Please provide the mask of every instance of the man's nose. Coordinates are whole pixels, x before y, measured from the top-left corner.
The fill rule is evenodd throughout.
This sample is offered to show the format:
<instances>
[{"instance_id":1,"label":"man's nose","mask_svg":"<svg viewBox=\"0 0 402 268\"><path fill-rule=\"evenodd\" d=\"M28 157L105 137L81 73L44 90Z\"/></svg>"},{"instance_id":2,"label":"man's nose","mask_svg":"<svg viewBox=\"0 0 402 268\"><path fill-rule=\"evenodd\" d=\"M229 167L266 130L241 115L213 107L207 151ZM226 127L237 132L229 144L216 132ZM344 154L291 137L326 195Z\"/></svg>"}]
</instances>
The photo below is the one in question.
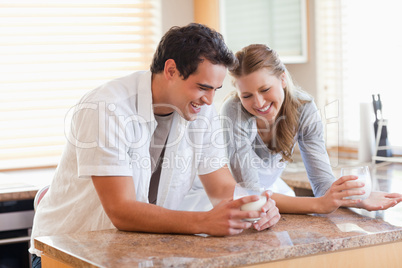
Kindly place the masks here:
<instances>
[{"instance_id":1,"label":"man's nose","mask_svg":"<svg viewBox=\"0 0 402 268\"><path fill-rule=\"evenodd\" d=\"M201 99L205 104L210 105L213 103L213 99L215 95L215 90L208 90L206 93Z\"/></svg>"}]
</instances>

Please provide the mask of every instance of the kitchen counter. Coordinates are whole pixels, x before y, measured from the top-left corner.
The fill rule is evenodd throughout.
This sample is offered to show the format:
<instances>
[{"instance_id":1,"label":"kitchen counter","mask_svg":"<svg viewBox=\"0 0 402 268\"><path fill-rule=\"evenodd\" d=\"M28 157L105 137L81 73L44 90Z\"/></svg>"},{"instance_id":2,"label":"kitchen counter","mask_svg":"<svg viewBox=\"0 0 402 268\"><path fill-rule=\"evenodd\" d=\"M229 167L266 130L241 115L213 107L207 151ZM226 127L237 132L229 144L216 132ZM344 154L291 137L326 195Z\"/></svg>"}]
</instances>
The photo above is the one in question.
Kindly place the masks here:
<instances>
[{"instance_id":1,"label":"kitchen counter","mask_svg":"<svg viewBox=\"0 0 402 268\"><path fill-rule=\"evenodd\" d=\"M385 211L369 212L365 210L342 208L328 215L317 214L301 215L282 214L281 220L272 228L259 232L249 229L239 235L227 237L214 237L198 235L181 235L123 232L115 229L81 233L42 237L35 239L35 246L43 252L42 267L193 267L237 267L241 266L264 267L399 267L402 261L402 203ZM374 189L400 192L402 188L402 164L380 166L372 173ZM282 177L289 183L293 178L294 184L308 189L308 180L304 172L296 171ZM333 169L336 177L339 170Z\"/></svg>"},{"instance_id":2,"label":"kitchen counter","mask_svg":"<svg viewBox=\"0 0 402 268\"><path fill-rule=\"evenodd\" d=\"M0 190L0 202L7 201L12 201L30 199L34 199L37 192L40 188L37 186L21 183L9 183L1 185L3 186Z\"/></svg>"},{"instance_id":3,"label":"kitchen counter","mask_svg":"<svg viewBox=\"0 0 402 268\"><path fill-rule=\"evenodd\" d=\"M402 261L402 206L398 205L393 208L384 212L368 212L364 210L339 209L334 213L327 215L294 215L284 214L279 222L271 229L259 232L249 229L239 235L227 237L217 237L190 235L150 234L146 233L124 232L113 229L75 234L36 238L35 244L37 248L43 251L42 267L55 267L55 262L64 267L233 267L251 265L264 264L264 267L292 267L297 264L301 267L323 267L324 263L339 267L358 261L352 266L361 267L397 267Z\"/></svg>"},{"instance_id":4,"label":"kitchen counter","mask_svg":"<svg viewBox=\"0 0 402 268\"><path fill-rule=\"evenodd\" d=\"M13 201L30 199L34 199L37 192L39 190L43 187L50 184L55 168L47 168L45 169L27 170L4 172L0 172L0 202L7 201Z\"/></svg>"}]
</instances>

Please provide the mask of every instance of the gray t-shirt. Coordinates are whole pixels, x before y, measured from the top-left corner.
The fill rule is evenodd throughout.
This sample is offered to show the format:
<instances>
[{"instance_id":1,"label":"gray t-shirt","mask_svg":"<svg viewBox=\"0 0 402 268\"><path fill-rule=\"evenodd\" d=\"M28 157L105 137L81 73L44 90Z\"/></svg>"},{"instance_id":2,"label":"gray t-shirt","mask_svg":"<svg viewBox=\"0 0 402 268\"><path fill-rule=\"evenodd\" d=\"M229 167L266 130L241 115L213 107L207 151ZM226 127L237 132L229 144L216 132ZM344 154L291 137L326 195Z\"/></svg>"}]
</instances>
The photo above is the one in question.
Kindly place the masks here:
<instances>
[{"instance_id":1,"label":"gray t-shirt","mask_svg":"<svg viewBox=\"0 0 402 268\"><path fill-rule=\"evenodd\" d=\"M261 183L268 187L274 183L280 176L288 163L280 161L282 157L280 153L274 153L266 146L258 134L255 117L250 114L242 107L240 99L236 97L231 97L224 102L221 109L222 121L227 152L230 162L230 168L233 175L237 181L253 181ZM308 101L300 107L300 112L299 125L295 139L299 146L301 154L313 192L315 196L323 196L335 180L329 160L325 145L323 133L323 126L319 112L313 100L307 94L298 91L295 96Z\"/></svg>"},{"instance_id":2,"label":"gray t-shirt","mask_svg":"<svg viewBox=\"0 0 402 268\"><path fill-rule=\"evenodd\" d=\"M151 168L152 173L148 197L149 203L156 204L157 195L158 191L160 177L161 173L164 154L165 148L171 125L173 116L173 112L172 114L162 116L158 115L155 115L155 118L158 124L153 134L150 146Z\"/></svg>"}]
</instances>

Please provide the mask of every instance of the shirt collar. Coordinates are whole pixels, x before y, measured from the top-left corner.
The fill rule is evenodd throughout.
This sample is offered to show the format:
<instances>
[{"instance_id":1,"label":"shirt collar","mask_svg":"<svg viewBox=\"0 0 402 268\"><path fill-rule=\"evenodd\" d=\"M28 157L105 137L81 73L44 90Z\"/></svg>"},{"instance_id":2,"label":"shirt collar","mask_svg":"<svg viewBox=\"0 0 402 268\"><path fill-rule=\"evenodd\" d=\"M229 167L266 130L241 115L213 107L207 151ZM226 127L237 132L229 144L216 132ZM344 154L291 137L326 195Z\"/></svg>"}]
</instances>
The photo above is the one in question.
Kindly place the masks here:
<instances>
[{"instance_id":1,"label":"shirt collar","mask_svg":"<svg viewBox=\"0 0 402 268\"><path fill-rule=\"evenodd\" d=\"M138 96L137 100L138 114L141 117L147 122L151 122L155 121L154 113L153 109L152 100L152 88L151 90L152 75L151 71L145 71L140 77L138 87Z\"/></svg>"}]
</instances>

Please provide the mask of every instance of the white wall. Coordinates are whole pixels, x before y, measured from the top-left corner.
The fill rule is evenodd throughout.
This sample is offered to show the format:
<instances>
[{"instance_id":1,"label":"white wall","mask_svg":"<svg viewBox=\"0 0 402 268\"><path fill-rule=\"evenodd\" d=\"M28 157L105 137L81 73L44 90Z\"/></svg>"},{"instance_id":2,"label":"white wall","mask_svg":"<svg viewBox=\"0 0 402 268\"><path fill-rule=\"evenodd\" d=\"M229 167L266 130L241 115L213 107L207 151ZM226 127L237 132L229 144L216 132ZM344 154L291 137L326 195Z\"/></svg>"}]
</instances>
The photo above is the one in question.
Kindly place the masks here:
<instances>
[{"instance_id":1,"label":"white wall","mask_svg":"<svg viewBox=\"0 0 402 268\"><path fill-rule=\"evenodd\" d=\"M286 64L288 70L291 74L296 83L316 99L318 99L317 73L316 47L315 28L315 9L314 0L307 1L308 5L307 12L307 16L308 46L308 62L300 64Z\"/></svg>"},{"instance_id":2,"label":"white wall","mask_svg":"<svg viewBox=\"0 0 402 268\"><path fill-rule=\"evenodd\" d=\"M169 30L172 26L184 26L189 23L194 21L193 0L161 0L162 24L162 34Z\"/></svg>"}]
</instances>

